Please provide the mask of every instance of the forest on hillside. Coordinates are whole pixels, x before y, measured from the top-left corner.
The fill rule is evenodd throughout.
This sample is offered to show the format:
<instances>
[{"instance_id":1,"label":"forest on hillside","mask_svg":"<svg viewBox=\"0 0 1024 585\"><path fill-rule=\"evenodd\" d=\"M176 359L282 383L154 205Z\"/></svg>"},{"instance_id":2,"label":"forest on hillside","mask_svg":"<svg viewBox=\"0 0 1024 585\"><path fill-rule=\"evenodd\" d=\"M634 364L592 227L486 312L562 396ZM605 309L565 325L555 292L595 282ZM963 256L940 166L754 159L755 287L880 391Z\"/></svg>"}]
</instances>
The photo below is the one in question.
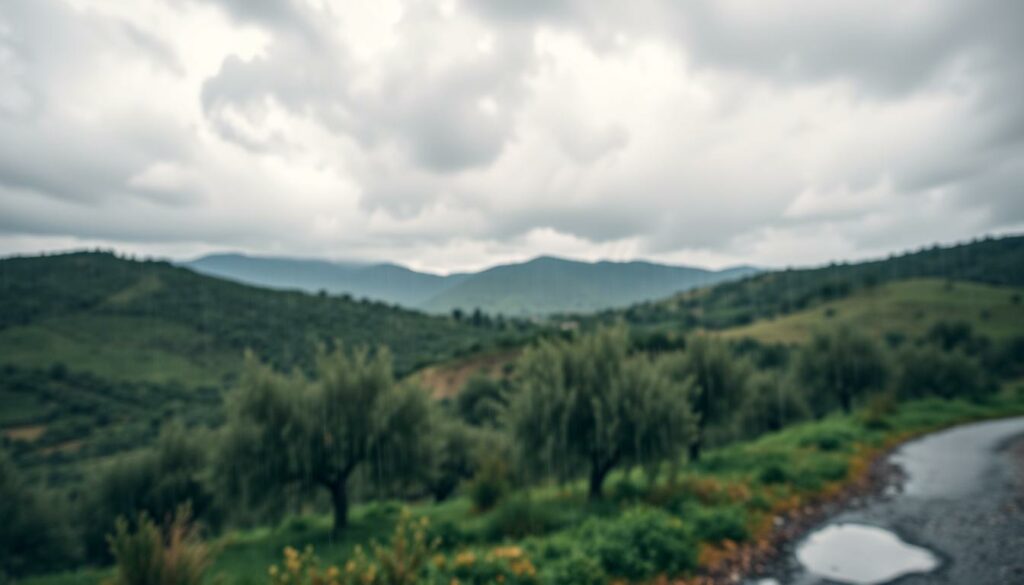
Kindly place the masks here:
<instances>
[{"instance_id":1,"label":"forest on hillside","mask_svg":"<svg viewBox=\"0 0 1024 585\"><path fill-rule=\"evenodd\" d=\"M764 546L777 517L797 514L863 480L872 460L899 438L970 420L1024 413L1024 326L1017 320L1000 329L988 329L981 310L1020 315L1019 240L1007 238L861 265L760 275L634 310L699 303L726 311L746 294L765 300L772 316L840 299L852 300L888 284L940 275L934 294L945 299L983 291L991 297L958 321L944 311L890 336L821 311L807 336L785 344L692 325L653 331L626 312L608 324L586 321L574 329L507 320L435 317L350 299L255 289L196 275L179 268L91 254L0 261L5 306L0 341L23 352L33 349L11 333L85 315L78 323L108 324L87 339L101 339L118 320L142 318L204 337L207 348L152 342L151 360L182 360L166 379L109 377L73 352L46 366L2 365L0 517L7 519L0 542L2 578L31 583L136 583L141 573L187 585L214 578L233 583L518 583L590 584L713 575L729 570L737 552ZM405 375L416 364L448 360L497 347L518 348L500 373L472 376L457 394L436 400ZM969 263L940 272L941 256L976 257L976 247L1003 273L984 277ZM219 377L185 359L213 348L229 358ZM756 310L748 324L778 323ZM837 273L854 285L836 288ZM891 274L868 285L870 275Z\"/></svg>"}]
</instances>

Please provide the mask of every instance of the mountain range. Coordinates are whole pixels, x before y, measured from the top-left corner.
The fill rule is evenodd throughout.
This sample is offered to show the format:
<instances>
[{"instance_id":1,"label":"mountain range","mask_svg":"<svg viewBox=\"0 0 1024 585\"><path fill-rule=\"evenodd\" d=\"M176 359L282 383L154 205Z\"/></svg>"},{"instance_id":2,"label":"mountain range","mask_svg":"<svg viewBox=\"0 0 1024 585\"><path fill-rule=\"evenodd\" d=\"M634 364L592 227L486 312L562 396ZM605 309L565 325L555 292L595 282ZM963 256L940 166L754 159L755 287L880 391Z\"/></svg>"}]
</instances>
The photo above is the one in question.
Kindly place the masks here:
<instances>
[{"instance_id":1,"label":"mountain range","mask_svg":"<svg viewBox=\"0 0 1024 585\"><path fill-rule=\"evenodd\" d=\"M212 254L187 262L183 266L204 274L264 287L341 294L381 301L434 313L446 313L457 309L468 312L478 309L486 313L521 317L587 312L628 306L635 303L667 297L679 292L741 278L759 272L755 267L743 266L716 271L684 266L674 266L641 261L623 262L602 261L594 263L544 256L524 262L497 266L477 272L442 275L420 272L392 263L337 262L290 258L249 256L241 254Z\"/></svg>"}]
</instances>

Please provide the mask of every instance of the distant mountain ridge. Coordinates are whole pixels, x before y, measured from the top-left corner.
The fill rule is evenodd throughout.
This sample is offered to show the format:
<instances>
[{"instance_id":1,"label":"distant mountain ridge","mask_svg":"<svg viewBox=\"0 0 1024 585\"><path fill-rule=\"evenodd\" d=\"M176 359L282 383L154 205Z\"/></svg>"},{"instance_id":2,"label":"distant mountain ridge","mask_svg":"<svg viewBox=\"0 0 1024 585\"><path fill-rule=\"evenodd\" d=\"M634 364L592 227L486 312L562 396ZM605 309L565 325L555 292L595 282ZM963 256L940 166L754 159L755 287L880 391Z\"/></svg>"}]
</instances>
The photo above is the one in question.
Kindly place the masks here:
<instances>
[{"instance_id":1,"label":"distant mountain ridge","mask_svg":"<svg viewBox=\"0 0 1024 585\"><path fill-rule=\"evenodd\" d=\"M385 263L335 262L323 260L249 256L241 254L212 254L181 264L185 267L200 273L248 284L279 289L290 289L312 292L324 291L334 294L348 294L356 298L368 298L413 308L450 286L457 284L462 276L458 274L447 276L418 272L396 264Z\"/></svg>"},{"instance_id":2,"label":"distant mountain ridge","mask_svg":"<svg viewBox=\"0 0 1024 585\"><path fill-rule=\"evenodd\" d=\"M239 254L214 254L181 264L200 273L265 287L353 295L437 313L459 309L468 312L478 308L487 313L514 316L538 316L556 313L588 312L628 306L635 303L667 297L680 292L739 278L759 272L755 267L743 266L716 271L684 266L674 266L642 261L621 262L601 261L593 263L543 256L525 262L497 266L475 273L461 273L444 276L420 272L398 265L250 256Z\"/></svg>"}]
</instances>

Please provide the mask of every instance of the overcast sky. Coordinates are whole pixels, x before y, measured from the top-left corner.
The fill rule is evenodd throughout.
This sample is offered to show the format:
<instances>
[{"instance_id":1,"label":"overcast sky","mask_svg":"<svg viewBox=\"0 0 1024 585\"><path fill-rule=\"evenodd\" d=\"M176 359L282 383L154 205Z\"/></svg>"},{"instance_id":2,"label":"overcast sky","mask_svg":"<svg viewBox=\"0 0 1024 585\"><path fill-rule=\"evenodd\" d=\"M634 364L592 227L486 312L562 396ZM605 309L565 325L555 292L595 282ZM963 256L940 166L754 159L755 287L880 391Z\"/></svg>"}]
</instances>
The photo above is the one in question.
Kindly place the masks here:
<instances>
[{"instance_id":1,"label":"overcast sky","mask_svg":"<svg viewBox=\"0 0 1024 585\"><path fill-rule=\"evenodd\" d=\"M179 259L222 250L341 259L391 260L434 271L469 269L546 254L588 259L647 259L714 266L730 264L795 265L878 255L921 245L1022 230L1024 220L1024 2L1005 0L859 0L839 1L755 0L590 2L533 0L336 2L328 0L3 0L0 4L0 255L93 246Z\"/></svg>"}]
</instances>

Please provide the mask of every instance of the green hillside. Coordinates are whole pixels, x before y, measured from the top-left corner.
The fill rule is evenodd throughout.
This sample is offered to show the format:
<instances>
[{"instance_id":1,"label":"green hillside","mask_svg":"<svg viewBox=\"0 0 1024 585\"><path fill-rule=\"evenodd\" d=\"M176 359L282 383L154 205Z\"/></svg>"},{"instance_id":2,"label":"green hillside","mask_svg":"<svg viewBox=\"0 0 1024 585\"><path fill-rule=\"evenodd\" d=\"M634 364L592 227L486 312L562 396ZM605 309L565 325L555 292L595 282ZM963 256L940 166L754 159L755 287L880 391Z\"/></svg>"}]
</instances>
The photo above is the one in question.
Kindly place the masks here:
<instances>
[{"instance_id":1,"label":"green hillside","mask_svg":"<svg viewBox=\"0 0 1024 585\"><path fill-rule=\"evenodd\" d=\"M938 279L912 279L889 283L858 292L842 299L826 302L817 307L774 318L760 320L748 325L727 329L721 334L730 338L750 337L763 342L798 343L807 340L814 331L831 322L857 326L881 337L896 335L906 338L920 337L939 322L967 323L976 334L999 340L1024 334L1024 287L997 286L959 281L946 281Z\"/></svg>"},{"instance_id":2,"label":"green hillside","mask_svg":"<svg viewBox=\"0 0 1024 585\"><path fill-rule=\"evenodd\" d=\"M174 418L206 426L216 424L223 415L221 400L243 366L246 349L281 369L310 368L316 344L340 340L349 345L388 346L393 351L396 374L403 375L423 366L487 348L517 344L534 329L522 323L484 321L479 324L423 314L378 303L331 296L261 289L212 278L163 262L135 262L104 253L79 253L45 257L13 258L0 260L0 435L9 440L20 465L45 475L50 483L61 484L86 472L97 459L148 444L166 421Z\"/></svg>"},{"instance_id":3,"label":"green hillside","mask_svg":"<svg viewBox=\"0 0 1024 585\"><path fill-rule=\"evenodd\" d=\"M469 311L479 308L488 313L524 316L536 316L557 313L584 313L614 307L624 307L637 302L663 298L678 292L742 277L757 271L747 267L713 271L687 267L662 265L644 262L604 262L588 263L549 257L541 257L525 263L500 266L470 276L421 305L431 312L447 312L457 309Z\"/></svg>"},{"instance_id":4,"label":"green hillside","mask_svg":"<svg viewBox=\"0 0 1024 585\"><path fill-rule=\"evenodd\" d=\"M381 304L331 296L261 289L208 277L162 262L133 262L102 253L80 253L46 257L13 258L0 261L0 364L47 367L54 363L116 379L203 384L219 383L236 370L246 349L279 367L307 366L314 344L337 339L353 345L386 345L393 351L398 374L468 351L493 344L514 332L436 317Z\"/></svg>"},{"instance_id":5,"label":"green hillside","mask_svg":"<svg viewBox=\"0 0 1024 585\"><path fill-rule=\"evenodd\" d=\"M871 291L886 283L924 278L981 283L999 287L1024 285L1024 236L994 238L948 247L934 247L884 259L853 264L843 263L810 269L789 269L764 273L675 296L667 299L636 305L620 311L606 311L584 320L585 325L622 319L642 329L660 331L676 331L702 328L714 330L748 325L762 319L777 319Z\"/></svg>"}]
</instances>

